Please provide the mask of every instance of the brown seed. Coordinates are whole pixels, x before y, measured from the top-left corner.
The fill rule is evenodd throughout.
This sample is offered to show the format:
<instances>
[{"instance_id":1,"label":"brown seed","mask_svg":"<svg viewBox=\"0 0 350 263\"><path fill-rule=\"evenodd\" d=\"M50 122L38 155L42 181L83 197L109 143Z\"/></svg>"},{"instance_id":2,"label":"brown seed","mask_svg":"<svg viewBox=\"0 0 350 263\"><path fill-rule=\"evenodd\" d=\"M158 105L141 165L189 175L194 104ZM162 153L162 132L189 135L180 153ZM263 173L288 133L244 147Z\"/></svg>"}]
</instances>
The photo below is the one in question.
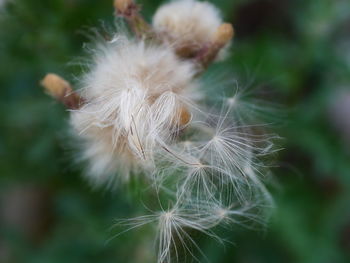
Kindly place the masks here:
<instances>
[{"instance_id":1,"label":"brown seed","mask_svg":"<svg viewBox=\"0 0 350 263\"><path fill-rule=\"evenodd\" d=\"M191 115L189 111L184 107L183 106L180 110L180 120L179 124L182 126L184 126L189 123L191 119Z\"/></svg>"}]
</instances>

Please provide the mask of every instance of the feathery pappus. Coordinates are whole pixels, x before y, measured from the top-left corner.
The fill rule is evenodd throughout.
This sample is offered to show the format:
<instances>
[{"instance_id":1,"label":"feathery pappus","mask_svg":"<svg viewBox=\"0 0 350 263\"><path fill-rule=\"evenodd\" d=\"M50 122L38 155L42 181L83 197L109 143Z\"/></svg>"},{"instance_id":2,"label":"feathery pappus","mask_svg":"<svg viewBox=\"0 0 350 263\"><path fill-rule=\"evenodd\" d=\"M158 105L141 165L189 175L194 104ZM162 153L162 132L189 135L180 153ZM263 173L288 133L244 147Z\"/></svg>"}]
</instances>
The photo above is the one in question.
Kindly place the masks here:
<instances>
[{"instance_id":1,"label":"feathery pappus","mask_svg":"<svg viewBox=\"0 0 350 263\"><path fill-rule=\"evenodd\" d=\"M81 89L79 95L86 102L79 108L71 112L71 124L77 134L84 139L85 144L83 152L83 158L88 160L89 165L88 174L93 181L98 184L109 181L117 174L126 180L132 171L136 171L142 168L146 170L154 168L154 159L159 150L160 146L173 142L180 130L184 128L191 119L190 106L195 103L197 84L193 79L196 72L194 65L189 62L180 60L169 47L150 44L140 41L131 40L124 36L119 36L96 51L90 69L82 79Z\"/></svg>"}]
</instances>

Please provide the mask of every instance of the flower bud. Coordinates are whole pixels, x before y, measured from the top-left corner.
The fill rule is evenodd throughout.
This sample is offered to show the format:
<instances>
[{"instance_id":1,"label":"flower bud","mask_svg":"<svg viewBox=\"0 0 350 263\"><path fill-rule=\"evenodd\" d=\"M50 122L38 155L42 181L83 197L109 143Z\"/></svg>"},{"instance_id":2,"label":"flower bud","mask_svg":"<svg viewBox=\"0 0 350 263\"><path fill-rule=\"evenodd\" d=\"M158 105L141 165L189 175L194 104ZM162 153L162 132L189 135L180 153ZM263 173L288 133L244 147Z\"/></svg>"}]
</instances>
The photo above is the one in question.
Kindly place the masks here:
<instances>
[{"instance_id":1,"label":"flower bud","mask_svg":"<svg viewBox=\"0 0 350 263\"><path fill-rule=\"evenodd\" d=\"M48 94L64 104L67 108L71 109L75 109L79 108L80 104L81 104L82 100L72 89L70 84L65 80L56 74L50 73L45 76L45 77L40 83L45 89Z\"/></svg>"},{"instance_id":2,"label":"flower bud","mask_svg":"<svg viewBox=\"0 0 350 263\"><path fill-rule=\"evenodd\" d=\"M115 0L114 2L114 6L117 11L121 14L123 14L127 13L131 6L132 7L134 5L133 0Z\"/></svg>"},{"instance_id":3,"label":"flower bud","mask_svg":"<svg viewBox=\"0 0 350 263\"><path fill-rule=\"evenodd\" d=\"M214 36L213 42L218 45L220 46L224 46L231 41L234 35L234 31L233 26L229 23L224 23L220 25L216 32Z\"/></svg>"}]
</instances>

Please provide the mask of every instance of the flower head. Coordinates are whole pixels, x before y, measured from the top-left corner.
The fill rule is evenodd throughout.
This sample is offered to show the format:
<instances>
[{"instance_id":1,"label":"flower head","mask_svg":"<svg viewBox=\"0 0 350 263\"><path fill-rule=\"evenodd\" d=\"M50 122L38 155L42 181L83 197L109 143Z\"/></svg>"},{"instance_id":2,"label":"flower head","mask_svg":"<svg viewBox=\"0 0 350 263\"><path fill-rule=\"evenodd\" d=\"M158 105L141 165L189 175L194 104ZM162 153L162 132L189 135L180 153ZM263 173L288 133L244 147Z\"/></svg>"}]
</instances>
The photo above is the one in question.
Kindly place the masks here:
<instances>
[{"instance_id":1,"label":"flower head","mask_svg":"<svg viewBox=\"0 0 350 263\"><path fill-rule=\"evenodd\" d=\"M70 121L74 134L81 142L81 152L79 160L87 161L87 176L94 185L114 185L117 179L127 180L132 173L147 175L154 187L149 188L159 199L160 205L164 202L173 203L172 207L153 214L118 222L129 227L124 232L149 223L156 223L158 239L158 263L179 261L179 249L188 250L193 257L190 247L200 249L191 236L191 232L201 232L222 241L211 230L220 225L228 226L236 223L241 224L241 218L256 222L264 221L259 214L254 214L258 207L272 205L272 199L260 176L265 167L258 158L272 152L271 136L255 134L251 126L244 126L245 115L240 113L248 107L240 107L240 96L229 98L220 113L208 109L207 105L203 105L203 88L198 77L220 54L229 45L234 33L232 24L223 23L219 11L210 3L191 0L176 0L161 6L153 18L153 27L149 25L140 13L141 7L132 0L114 0L116 14L126 19L135 38L121 32L115 34L92 50L92 59L87 65L87 70L79 80L80 89L75 92L68 82L54 74L48 74L42 82L47 92L70 108Z\"/></svg>"},{"instance_id":2,"label":"flower head","mask_svg":"<svg viewBox=\"0 0 350 263\"><path fill-rule=\"evenodd\" d=\"M231 30L226 26L218 30L223 22L220 12L215 6L207 2L202 2L194 0L176 0L163 5L158 9L153 18L153 25L156 31L166 39L170 43L175 46L175 48L181 55L189 57L194 56L203 48L207 47L217 40L219 30L219 36L221 40L225 40L224 46L232 39Z\"/></svg>"},{"instance_id":3,"label":"flower head","mask_svg":"<svg viewBox=\"0 0 350 263\"><path fill-rule=\"evenodd\" d=\"M192 97L194 96L197 85L193 78L196 72L192 63L182 61L176 57L172 50L165 46L148 44L131 40L120 35L115 39L95 52L93 61L90 66L81 83L80 95L85 102L83 106L71 113L71 123L76 133L84 139L85 144L83 158L89 160L90 173L95 181L103 183L106 175L115 174L119 161L123 163L123 173L126 178L133 169L141 166L152 167L154 154L157 150L159 144L166 144L174 139L180 128L186 125L191 120L189 105L193 103Z\"/></svg>"}]
</instances>

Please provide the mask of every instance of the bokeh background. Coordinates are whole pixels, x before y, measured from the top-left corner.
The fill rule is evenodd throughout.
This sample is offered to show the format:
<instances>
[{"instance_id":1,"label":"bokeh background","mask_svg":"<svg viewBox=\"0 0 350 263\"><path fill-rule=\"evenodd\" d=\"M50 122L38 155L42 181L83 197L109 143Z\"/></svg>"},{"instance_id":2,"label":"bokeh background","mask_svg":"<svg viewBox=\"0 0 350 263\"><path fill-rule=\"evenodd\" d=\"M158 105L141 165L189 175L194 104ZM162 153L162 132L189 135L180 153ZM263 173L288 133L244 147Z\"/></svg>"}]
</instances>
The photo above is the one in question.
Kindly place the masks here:
<instances>
[{"instance_id":1,"label":"bokeh background","mask_svg":"<svg viewBox=\"0 0 350 263\"><path fill-rule=\"evenodd\" d=\"M279 121L272 127L283 139L278 142L282 150L275 161L273 182L269 185L277 204L267 227L257 231L238 227L224 233L234 244L223 247L212 240L199 237L200 245L211 262L270 263L331 263L350 262L350 1L344 0L216 0L215 4L223 11L226 20L234 24L236 35L230 59L223 64L213 66L210 70L215 73L216 68L224 68L240 78L241 85L254 85L270 92L269 101L278 104ZM116 262L154 262L154 237L149 229L138 229L107 242L117 231L111 227L115 219L136 215L144 208L135 199L136 183L121 187L115 192L91 188L81 176L82 170L74 165L67 137L67 111L43 93L38 81L48 72L56 72L73 82L81 68L74 63L75 59L84 56L83 43L89 41L85 33L92 27L100 28L114 24L112 0L8 0L0 0L0 262L66 263L87 262L99 263ZM146 17L150 18L161 0L140 0Z\"/></svg>"}]
</instances>

